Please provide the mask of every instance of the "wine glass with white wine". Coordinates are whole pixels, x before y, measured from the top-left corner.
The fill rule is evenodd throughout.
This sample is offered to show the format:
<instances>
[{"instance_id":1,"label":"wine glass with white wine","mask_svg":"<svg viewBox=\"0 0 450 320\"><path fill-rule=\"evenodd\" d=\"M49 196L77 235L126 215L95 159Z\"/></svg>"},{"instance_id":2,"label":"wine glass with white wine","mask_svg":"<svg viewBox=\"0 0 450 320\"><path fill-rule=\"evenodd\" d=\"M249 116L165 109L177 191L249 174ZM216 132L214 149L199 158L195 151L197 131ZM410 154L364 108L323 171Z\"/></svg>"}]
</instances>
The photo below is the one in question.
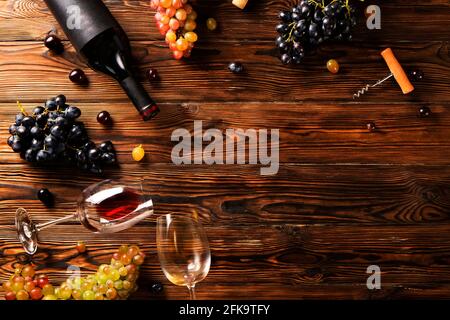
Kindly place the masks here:
<instances>
[{"instance_id":1,"label":"wine glass with white wine","mask_svg":"<svg viewBox=\"0 0 450 320\"><path fill-rule=\"evenodd\" d=\"M157 244L158 254L162 270L169 281L178 286L186 286L189 291L191 300L195 300L195 285L206 277L210 269L211 257L208 240L197 215L180 215L168 214L157 217Z\"/></svg>"}]
</instances>

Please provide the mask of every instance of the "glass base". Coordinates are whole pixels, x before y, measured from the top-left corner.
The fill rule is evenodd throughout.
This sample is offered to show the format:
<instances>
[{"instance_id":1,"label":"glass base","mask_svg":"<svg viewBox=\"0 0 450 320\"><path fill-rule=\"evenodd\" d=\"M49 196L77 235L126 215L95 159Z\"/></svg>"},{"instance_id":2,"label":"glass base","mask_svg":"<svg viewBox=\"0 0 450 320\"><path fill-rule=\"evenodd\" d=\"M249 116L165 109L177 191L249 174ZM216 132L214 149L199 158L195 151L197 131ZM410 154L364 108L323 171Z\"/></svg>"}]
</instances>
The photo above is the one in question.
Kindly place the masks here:
<instances>
[{"instance_id":1,"label":"glass base","mask_svg":"<svg viewBox=\"0 0 450 320\"><path fill-rule=\"evenodd\" d=\"M26 252L29 254L34 254L37 250L38 244L37 235L38 231L36 226L31 219L30 216L26 210L22 208L18 208L16 212L15 222L18 238Z\"/></svg>"}]
</instances>

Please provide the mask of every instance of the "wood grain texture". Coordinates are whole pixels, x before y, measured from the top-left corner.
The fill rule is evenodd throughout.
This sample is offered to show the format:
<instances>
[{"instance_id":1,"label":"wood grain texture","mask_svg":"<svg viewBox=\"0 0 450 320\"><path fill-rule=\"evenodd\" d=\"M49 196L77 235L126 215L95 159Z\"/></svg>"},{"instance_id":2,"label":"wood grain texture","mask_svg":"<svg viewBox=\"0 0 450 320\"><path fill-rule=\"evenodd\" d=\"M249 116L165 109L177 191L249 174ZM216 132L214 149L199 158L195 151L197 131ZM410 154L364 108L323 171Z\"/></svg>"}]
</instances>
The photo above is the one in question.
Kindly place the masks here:
<instances>
[{"instance_id":1,"label":"wood grain texture","mask_svg":"<svg viewBox=\"0 0 450 320\"><path fill-rule=\"evenodd\" d=\"M259 176L259 166L232 166L232 173L229 166L177 166L169 164L123 164L119 173L115 170L109 170L107 177L119 178L131 184L145 177L145 188L159 206L159 214L197 210L206 221L217 222L227 221L242 225L270 224L274 223L350 225L354 228L359 225L398 225L435 224L449 222L450 193L449 189L450 169L445 166L346 166L282 165L276 176ZM79 192L89 185L102 179L89 174L73 174L73 170L65 168L34 169L25 164L10 166L1 172L0 184L3 191L0 195L0 225L11 223L14 212L18 205L15 199L21 198L20 204L27 208L41 220L61 217L73 211ZM57 195L56 208L46 209L36 198L36 192L44 183ZM73 192L65 192L72 187Z\"/></svg>"},{"instance_id":2,"label":"wood grain texture","mask_svg":"<svg viewBox=\"0 0 450 320\"><path fill-rule=\"evenodd\" d=\"M283 66L279 61L273 42L253 42L246 45L219 43L212 45L200 45L192 58L181 63L173 59L169 50L160 42L133 42L135 59L141 75L150 67L156 67L161 75L161 81L152 86L142 76L141 80L157 102L199 102L206 101L235 102L254 101L277 102L284 101L309 102L314 101L329 102L333 101L353 103L352 95L367 84L374 83L388 74L388 69L380 54L380 46L391 46L399 59L406 68L420 68L426 73L426 80L416 85L416 91L409 95L402 95L397 83L389 82L372 90L355 104L365 103L371 100L375 103L438 102L449 102L448 91L450 84L450 57L448 42L418 43L380 44L372 47L368 44L363 46L347 45L324 46L316 56L307 57L303 66ZM88 69L70 48L61 56L53 56L41 43L31 42L2 42L0 46L0 85L3 89L0 93L0 101L44 101L49 96L63 92L73 101L84 101L97 102L100 96L102 100L125 101L125 95L119 85L105 75L98 74ZM78 66L85 70L90 81L89 88L73 85L68 78L69 72ZM227 68L230 61L245 59L246 72L239 76L231 74ZM341 65L341 71L337 76L325 71L326 61L332 57L337 58Z\"/></svg>"},{"instance_id":3,"label":"wood grain texture","mask_svg":"<svg viewBox=\"0 0 450 320\"><path fill-rule=\"evenodd\" d=\"M148 1L126 0L104 0L132 39L133 52L140 79L160 104L162 112L155 120L143 123L117 84L107 77L90 71L65 40L66 50L62 56L51 55L41 42L52 29L65 39L42 0L0 0L0 283L9 277L17 261L27 259L17 240L13 226L14 212L18 206L26 207L37 221L47 221L73 212L78 194L83 188L104 178L121 179L131 184L145 178L145 188L154 198L157 214L198 211L209 237L212 253L212 266L209 276L198 286L198 298L203 299L389 299L448 298L450 291L450 188L450 115L450 65L449 38L450 4L447 0L375 1L382 8L382 31L367 31L362 11L352 44L325 44L299 67L284 67L278 60L274 46L276 15L296 0L254 0L243 12L226 0L192 0L199 12L200 40L192 58L181 62L174 61L156 30ZM108 169L104 176L98 177L59 165L44 167L25 163L6 146L7 129L17 111L15 103L19 98L28 110L60 92L66 94L70 102L80 107L91 137L98 142L109 138L117 146L120 167ZM171 285L160 270L155 243L155 217L151 217L129 230L112 235L92 234L74 221L42 231L40 251L32 258L40 273L46 272L55 284L68 276L67 265L80 265L84 274L93 272L100 263L108 262L111 253L122 243L138 243L147 253L135 299L187 299L187 290ZM280 129L280 169L276 176L260 176L259 166L194 165L177 167L171 163L171 131L183 127L192 132L194 120L203 120L204 128ZM384 47L391 47L405 68L418 67L425 71L425 78L411 95L403 96L396 84L388 82L355 102L351 96L356 90L385 76L387 68L379 53ZM367 290L367 266L380 265L382 272L382 290ZM77 66L83 68L91 81L88 87L74 86L67 78L69 71ZM36 198L36 191L44 186L53 191L57 200L54 208L45 208ZM113 127L103 127L96 123L95 116L101 109L110 111L115 121ZM130 156L131 148L142 143L149 154L142 163L135 163ZM158 68L162 81L151 84L141 76L149 66ZM244 62L246 73L237 77L227 70L228 63L235 60ZM324 68L329 58L336 58L341 65L340 74L331 76ZM204 20L211 15L219 21L219 31L205 31ZM432 109L432 117L419 119L416 109L425 104ZM155 296L149 288L154 281L164 282L164 293ZM84 240L88 246L87 254L78 255L74 247L77 240ZM366 123L373 120L379 129L368 133Z\"/></svg>"},{"instance_id":4,"label":"wood grain texture","mask_svg":"<svg viewBox=\"0 0 450 320\"><path fill-rule=\"evenodd\" d=\"M360 9L358 17L359 23L355 31L355 40L362 40L368 42L383 40L406 40L415 41L421 38L433 41L449 41L449 29L444 27L450 19L450 5L447 0L431 1L408 1L396 0L394 1L371 1L371 4L379 4L382 8L382 30L367 32L364 13L365 3L358 4ZM231 0L191 0L200 15L199 19L200 23L201 38L215 43L218 37L222 40L273 40L275 36L275 27L278 22L277 16L278 12L290 7L299 1L287 0L254 1L243 11L231 5ZM42 0L2 0L0 6L0 40L41 40L50 31L55 29L56 23ZM155 12L150 8L149 1L131 0L106 0L105 2L115 16L121 23L131 39L136 40L156 40L161 38L156 28L153 17ZM210 16L215 17L219 23L220 33L206 31L205 20ZM423 20L424 16L433 18ZM58 26L57 31L62 35Z\"/></svg>"},{"instance_id":5,"label":"wood grain texture","mask_svg":"<svg viewBox=\"0 0 450 320\"><path fill-rule=\"evenodd\" d=\"M202 121L203 131L213 128L221 130L226 141L226 129L257 129L280 129L280 163L315 164L349 164L409 164L448 165L450 160L449 138L450 134L450 104L431 104L432 116L428 118L422 118L417 115L421 103L399 104L361 104L357 105L336 104L284 103L201 103L161 104L161 115L148 123L140 123L139 116L129 102L99 103L87 103L79 101L75 104L82 109L83 114L81 119L85 124L93 140L99 142L109 138L115 143L120 163L125 164L133 163L130 153L134 146L142 144L148 153L148 160L152 163L172 163L171 156L172 149L179 141L171 141L172 132L177 128L185 128L193 134L194 121ZM0 141L6 141L9 135L6 129L10 126L18 109L15 103L0 103L0 129ZM5 143L0 145L0 164L25 163L22 159ZM103 110L108 110L114 118L114 125L110 127L99 126L96 120L96 114ZM376 132L368 132L366 125L369 121L375 122L378 128ZM31 110L42 101L24 103L24 108ZM200 155L191 150L192 158Z\"/></svg>"}]
</instances>

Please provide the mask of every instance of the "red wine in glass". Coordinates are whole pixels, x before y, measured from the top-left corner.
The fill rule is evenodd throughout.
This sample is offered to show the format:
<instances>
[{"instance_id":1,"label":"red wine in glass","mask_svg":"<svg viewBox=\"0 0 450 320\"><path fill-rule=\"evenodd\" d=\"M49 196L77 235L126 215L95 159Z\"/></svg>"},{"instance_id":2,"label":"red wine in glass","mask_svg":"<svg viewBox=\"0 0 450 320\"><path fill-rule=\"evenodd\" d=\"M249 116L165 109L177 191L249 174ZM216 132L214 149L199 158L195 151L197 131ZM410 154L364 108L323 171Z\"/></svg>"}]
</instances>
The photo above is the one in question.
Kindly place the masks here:
<instances>
[{"instance_id":1,"label":"red wine in glass","mask_svg":"<svg viewBox=\"0 0 450 320\"><path fill-rule=\"evenodd\" d=\"M110 194L105 198L95 205L95 209L98 215L109 221L117 220L125 217L134 212L139 206L141 202L141 196L133 190L126 188L121 188L117 190L112 189Z\"/></svg>"}]
</instances>

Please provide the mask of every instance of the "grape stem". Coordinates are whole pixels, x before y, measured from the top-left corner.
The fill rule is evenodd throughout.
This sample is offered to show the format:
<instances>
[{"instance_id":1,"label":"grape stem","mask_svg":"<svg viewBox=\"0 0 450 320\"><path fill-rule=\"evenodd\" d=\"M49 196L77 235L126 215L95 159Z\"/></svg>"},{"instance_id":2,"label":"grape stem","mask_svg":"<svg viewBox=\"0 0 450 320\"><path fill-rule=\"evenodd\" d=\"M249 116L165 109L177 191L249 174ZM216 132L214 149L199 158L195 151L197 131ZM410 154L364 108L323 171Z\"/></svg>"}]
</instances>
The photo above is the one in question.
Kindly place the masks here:
<instances>
[{"instance_id":1,"label":"grape stem","mask_svg":"<svg viewBox=\"0 0 450 320\"><path fill-rule=\"evenodd\" d=\"M20 110L23 115L28 116L27 112L26 111L20 102L20 101L17 100L17 104Z\"/></svg>"},{"instance_id":2,"label":"grape stem","mask_svg":"<svg viewBox=\"0 0 450 320\"><path fill-rule=\"evenodd\" d=\"M292 39L292 34L295 28L296 22L293 22L289 24L290 30L289 34L286 40L287 43L292 42L293 38Z\"/></svg>"}]
</instances>

